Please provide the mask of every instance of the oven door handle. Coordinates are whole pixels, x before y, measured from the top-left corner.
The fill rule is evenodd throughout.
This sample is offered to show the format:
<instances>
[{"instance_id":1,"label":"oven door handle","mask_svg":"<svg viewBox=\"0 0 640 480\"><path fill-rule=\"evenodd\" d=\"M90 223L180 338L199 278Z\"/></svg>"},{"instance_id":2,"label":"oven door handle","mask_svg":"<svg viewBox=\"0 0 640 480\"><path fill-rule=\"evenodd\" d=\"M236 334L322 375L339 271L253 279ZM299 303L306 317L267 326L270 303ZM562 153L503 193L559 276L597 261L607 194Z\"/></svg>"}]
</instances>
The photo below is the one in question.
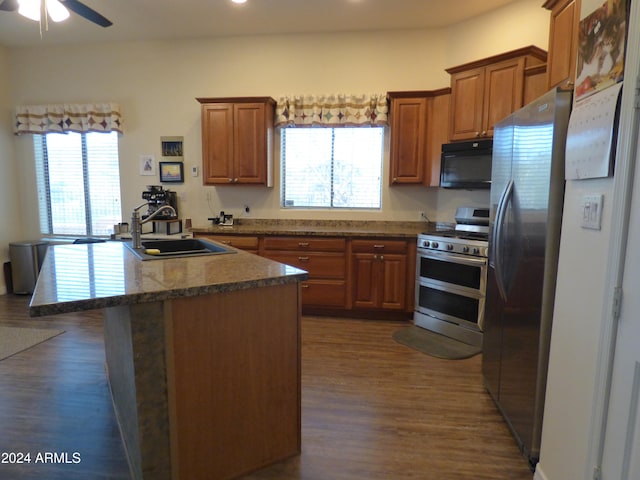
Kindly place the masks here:
<instances>
[{"instance_id":1,"label":"oven door handle","mask_svg":"<svg viewBox=\"0 0 640 480\"><path fill-rule=\"evenodd\" d=\"M504 282L503 271L503 260L501 255L504 233L504 224L508 205L511 201L514 189L514 182L511 178L506 187L498 207L496 218L496 222L494 226L493 245L493 260L495 271L495 277L499 292L503 300L507 301L507 294Z\"/></svg>"},{"instance_id":2,"label":"oven door handle","mask_svg":"<svg viewBox=\"0 0 640 480\"><path fill-rule=\"evenodd\" d=\"M419 249L418 252L420 256L434 259L439 260L449 261L453 263L461 264L471 266L477 266L481 267L486 266L487 262L487 258L475 257L468 255L460 255L453 253L445 253L441 254L432 252L433 251Z\"/></svg>"}]
</instances>

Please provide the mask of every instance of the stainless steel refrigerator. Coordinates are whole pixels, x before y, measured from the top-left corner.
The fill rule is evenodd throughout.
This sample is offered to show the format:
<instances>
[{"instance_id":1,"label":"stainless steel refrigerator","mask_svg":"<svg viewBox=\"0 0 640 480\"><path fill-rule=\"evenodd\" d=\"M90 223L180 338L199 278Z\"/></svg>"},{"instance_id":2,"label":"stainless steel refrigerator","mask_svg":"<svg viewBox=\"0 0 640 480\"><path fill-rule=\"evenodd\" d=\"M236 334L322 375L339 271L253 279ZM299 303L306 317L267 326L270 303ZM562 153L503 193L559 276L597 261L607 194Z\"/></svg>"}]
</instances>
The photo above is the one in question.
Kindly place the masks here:
<instances>
[{"instance_id":1,"label":"stainless steel refrigerator","mask_svg":"<svg viewBox=\"0 0 640 480\"><path fill-rule=\"evenodd\" d=\"M483 373L485 385L504 417L532 468L538 461L540 445L559 248L564 194L564 157L566 136L572 100L571 92L554 89L498 123L494 130L490 208L489 260L483 341Z\"/></svg>"}]
</instances>

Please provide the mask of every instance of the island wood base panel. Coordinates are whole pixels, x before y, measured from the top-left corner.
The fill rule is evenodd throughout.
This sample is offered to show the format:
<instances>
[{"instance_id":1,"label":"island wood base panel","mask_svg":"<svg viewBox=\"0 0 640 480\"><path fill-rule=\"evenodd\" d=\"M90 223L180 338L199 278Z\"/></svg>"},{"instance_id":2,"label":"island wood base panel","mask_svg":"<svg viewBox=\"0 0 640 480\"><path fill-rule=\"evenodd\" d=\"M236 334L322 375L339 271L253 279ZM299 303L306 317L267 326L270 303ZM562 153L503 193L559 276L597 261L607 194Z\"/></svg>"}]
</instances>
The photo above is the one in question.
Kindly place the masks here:
<instances>
[{"instance_id":1,"label":"island wood base panel","mask_svg":"<svg viewBox=\"0 0 640 480\"><path fill-rule=\"evenodd\" d=\"M300 292L298 283L280 285L201 296L179 298L164 302L109 308L105 317L105 342L109 376L116 409L134 478L183 480L214 479L231 479L300 453L301 444L300 337Z\"/></svg>"}]
</instances>

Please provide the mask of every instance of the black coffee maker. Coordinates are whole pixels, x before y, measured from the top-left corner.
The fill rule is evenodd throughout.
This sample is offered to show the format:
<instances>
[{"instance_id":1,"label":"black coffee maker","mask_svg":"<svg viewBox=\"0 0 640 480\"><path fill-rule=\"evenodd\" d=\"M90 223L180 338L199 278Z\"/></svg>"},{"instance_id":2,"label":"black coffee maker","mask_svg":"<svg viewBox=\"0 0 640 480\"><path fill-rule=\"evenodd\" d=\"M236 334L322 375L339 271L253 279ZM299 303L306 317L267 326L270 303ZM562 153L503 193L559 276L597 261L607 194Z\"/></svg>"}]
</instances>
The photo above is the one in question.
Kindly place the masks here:
<instances>
[{"instance_id":1,"label":"black coffee maker","mask_svg":"<svg viewBox=\"0 0 640 480\"><path fill-rule=\"evenodd\" d=\"M146 213L142 215L142 219L144 219L152 214L161 207L165 205L170 205L176 212L176 216L171 215L169 211L160 212L154 219L160 220L176 218L178 213L177 202L177 196L176 192L166 190L161 186L149 185L151 186L147 186L147 191L142 191L142 197L148 204L148 209Z\"/></svg>"}]
</instances>

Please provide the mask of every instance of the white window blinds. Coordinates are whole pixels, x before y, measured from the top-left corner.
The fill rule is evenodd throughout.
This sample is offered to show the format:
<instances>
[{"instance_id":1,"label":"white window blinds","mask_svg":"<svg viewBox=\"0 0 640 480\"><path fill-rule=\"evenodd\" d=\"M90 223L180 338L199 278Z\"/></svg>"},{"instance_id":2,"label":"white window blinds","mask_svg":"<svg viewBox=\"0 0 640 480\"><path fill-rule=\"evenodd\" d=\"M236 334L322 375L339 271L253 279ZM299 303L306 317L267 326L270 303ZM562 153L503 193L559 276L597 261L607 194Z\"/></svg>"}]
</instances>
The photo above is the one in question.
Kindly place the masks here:
<instances>
[{"instance_id":1,"label":"white window blinds","mask_svg":"<svg viewBox=\"0 0 640 480\"><path fill-rule=\"evenodd\" d=\"M325 208L362 208L377 209L381 208L381 185L384 131L382 127L362 128L339 128L318 127L314 128L283 128L281 136L282 198L282 207Z\"/></svg>"}]
</instances>

